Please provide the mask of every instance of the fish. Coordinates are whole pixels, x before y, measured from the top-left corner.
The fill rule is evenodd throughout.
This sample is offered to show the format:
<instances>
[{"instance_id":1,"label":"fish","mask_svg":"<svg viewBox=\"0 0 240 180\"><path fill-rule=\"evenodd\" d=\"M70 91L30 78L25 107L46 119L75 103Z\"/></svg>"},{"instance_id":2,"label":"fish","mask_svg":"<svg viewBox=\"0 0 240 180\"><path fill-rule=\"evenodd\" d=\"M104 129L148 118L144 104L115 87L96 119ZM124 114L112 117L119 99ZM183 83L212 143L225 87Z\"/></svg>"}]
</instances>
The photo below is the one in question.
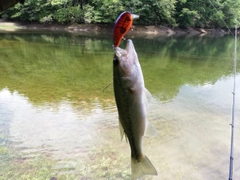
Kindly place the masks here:
<instances>
[{"instance_id":1,"label":"fish","mask_svg":"<svg viewBox=\"0 0 240 180\"><path fill-rule=\"evenodd\" d=\"M144 155L142 148L142 140L144 135L156 136L157 132L155 128L148 122L146 113L148 102L151 98L150 92L145 88L143 74L134 45L131 39L128 39L127 41L126 50L116 46L113 60L113 78L114 94L117 108L118 112L119 122L119 127L121 138L122 140L125 134L125 136L128 141L130 145L131 151L131 168L132 174L131 176L132 180L135 180L139 178L144 175L157 175L157 171L151 162L146 155Z\"/></svg>"},{"instance_id":2,"label":"fish","mask_svg":"<svg viewBox=\"0 0 240 180\"><path fill-rule=\"evenodd\" d=\"M133 14L127 11L126 11L122 13L118 16L118 17L115 23L113 33L113 46L116 47L120 45L121 41L126 33L129 31L132 26L133 20L134 18L138 18L139 16L140 15Z\"/></svg>"}]
</instances>

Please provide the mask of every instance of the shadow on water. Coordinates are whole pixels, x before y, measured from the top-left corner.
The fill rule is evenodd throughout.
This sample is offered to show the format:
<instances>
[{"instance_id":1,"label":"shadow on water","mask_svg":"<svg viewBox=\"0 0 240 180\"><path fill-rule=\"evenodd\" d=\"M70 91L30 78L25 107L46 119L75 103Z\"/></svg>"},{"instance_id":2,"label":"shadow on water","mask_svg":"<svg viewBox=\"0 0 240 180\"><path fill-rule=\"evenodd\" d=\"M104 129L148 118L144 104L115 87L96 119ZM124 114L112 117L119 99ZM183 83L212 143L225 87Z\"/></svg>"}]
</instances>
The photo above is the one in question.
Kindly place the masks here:
<instances>
[{"instance_id":1,"label":"shadow on water","mask_svg":"<svg viewBox=\"0 0 240 180\"><path fill-rule=\"evenodd\" d=\"M104 36L93 37L69 34L34 33L22 33L0 34L0 165L0 179L49 179L53 177L60 179L130 179L130 170L129 145L120 141L117 112L115 105L112 86L102 91L112 80L112 63L113 51L111 45L111 38ZM192 179L196 180L209 179L227 179L230 141L230 123L233 53L234 43L232 37L160 37L151 39L133 37L133 41L140 60L144 75L146 86L152 94L153 98L149 106L148 118L158 130L159 134L157 138L144 138L144 150L158 170L159 177L148 177L144 179ZM240 156L240 146L236 141L236 161ZM234 177L240 177L238 170ZM240 136L238 131L235 136ZM240 168L237 164L236 170Z\"/></svg>"}]
</instances>

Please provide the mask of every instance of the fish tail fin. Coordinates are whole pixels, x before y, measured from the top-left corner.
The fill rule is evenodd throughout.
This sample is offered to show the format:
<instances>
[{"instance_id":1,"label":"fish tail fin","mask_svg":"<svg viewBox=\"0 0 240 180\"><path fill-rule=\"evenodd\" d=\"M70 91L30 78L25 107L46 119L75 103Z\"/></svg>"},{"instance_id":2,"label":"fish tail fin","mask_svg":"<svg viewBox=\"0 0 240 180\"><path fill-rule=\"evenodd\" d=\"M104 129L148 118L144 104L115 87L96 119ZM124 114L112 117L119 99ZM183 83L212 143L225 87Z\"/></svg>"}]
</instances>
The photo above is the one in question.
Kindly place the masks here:
<instances>
[{"instance_id":1,"label":"fish tail fin","mask_svg":"<svg viewBox=\"0 0 240 180\"><path fill-rule=\"evenodd\" d=\"M131 160L131 164L132 174L131 178L132 180L136 180L142 176L145 175L157 175L157 172L155 168L151 162L148 158L147 156L144 156L140 162L137 162L132 156Z\"/></svg>"}]
</instances>

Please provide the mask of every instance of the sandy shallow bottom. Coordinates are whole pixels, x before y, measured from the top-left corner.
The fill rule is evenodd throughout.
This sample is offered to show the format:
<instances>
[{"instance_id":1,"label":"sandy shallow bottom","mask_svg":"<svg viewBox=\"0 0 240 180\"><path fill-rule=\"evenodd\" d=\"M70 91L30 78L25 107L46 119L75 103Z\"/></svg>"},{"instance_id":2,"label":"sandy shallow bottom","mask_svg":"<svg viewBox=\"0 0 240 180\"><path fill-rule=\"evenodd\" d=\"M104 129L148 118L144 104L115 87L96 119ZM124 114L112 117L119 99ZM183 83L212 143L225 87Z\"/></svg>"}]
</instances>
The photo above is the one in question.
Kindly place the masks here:
<instances>
[{"instance_id":1,"label":"sandy shallow bottom","mask_svg":"<svg viewBox=\"0 0 240 180\"><path fill-rule=\"evenodd\" d=\"M15 92L11 93L6 89L0 90L0 97L1 117L8 118L9 124L9 133L7 138L10 143L10 147L17 150L25 160L32 161L41 155L46 155L53 163L51 168L54 175L68 174L85 179L93 179L97 178L108 179L125 179L130 177L130 152L128 143L120 140L117 117L117 113L115 105L110 104L105 107L96 99L91 110L84 109L76 111L70 102L64 101L57 105L51 104L47 104L43 106L35 106L28 102L27 98ZM217 83L213 86L199 87L186 86L182 87L177 97L171 102L162 104L157 99L153 98L150 104L149 111L149 119L159 133L158 137L154 138L145 137L143 146L145 152L156 168L159 174L158 177L147 176L142 179L192 179L196 180L211 179L226 179L228 175L229 162L230 134L231 107L226 107L232 103L220 98L222 94L217 92L218 86L231 83L231 79L226 79ZM240 175L238 170L240 167L238 163L240 156L240 145L236 138L235 151L235 168L234 177L239 179ZM213 93L217 94L215 99L208 99L209 94ZM235 137L239 137L239 131L236 131ZM239 123L236 123L236 129L239 129ZM197 93L198 98L194 98Z\"/></svg>"}]
</instances>

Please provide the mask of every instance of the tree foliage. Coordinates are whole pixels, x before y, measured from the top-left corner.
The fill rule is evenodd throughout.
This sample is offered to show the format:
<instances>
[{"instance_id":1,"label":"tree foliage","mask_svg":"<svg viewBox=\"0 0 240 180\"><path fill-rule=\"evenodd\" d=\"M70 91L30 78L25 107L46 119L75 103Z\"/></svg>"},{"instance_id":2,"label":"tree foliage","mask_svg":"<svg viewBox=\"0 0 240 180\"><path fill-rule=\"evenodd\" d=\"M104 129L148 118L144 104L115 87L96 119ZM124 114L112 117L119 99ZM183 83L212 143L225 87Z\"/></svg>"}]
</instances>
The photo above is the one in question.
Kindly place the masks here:
<instances>
[{"instance_id":1,"label":"tree foliage","mask_svg":"<svg viewBox=\"0 0 240 180\"><path fill-rule=\"evenodd\" d=\"M185 26L206 27L225 27L226 25L232 27L239 24L240 6L240 1L238 0L204 0L179 0L176 4L177 9L176 7L175 18L177 22L178 22L180 26Z\"/></svg>"},{"instance_id":2,"label":"tree foliage","mask_svg":"<svg viewBox=\"0 0 240 180\"><path fill-rule=\"evenodd\" d=\"M240 0L130 0L72 0L25 0L25 4L18 4L8 10L0 13L0 18L5 18L15 20L46 23L51 23L55 22L60 23L114 23L119 14L124 11L131 11L136 14L140 14L140 18L134 22L135 24L150 25L166 25L174 27L176 26L185 27L191 26L192 27L233 27L239 24L240 20Z\"/></svg>"}]
</instances>

